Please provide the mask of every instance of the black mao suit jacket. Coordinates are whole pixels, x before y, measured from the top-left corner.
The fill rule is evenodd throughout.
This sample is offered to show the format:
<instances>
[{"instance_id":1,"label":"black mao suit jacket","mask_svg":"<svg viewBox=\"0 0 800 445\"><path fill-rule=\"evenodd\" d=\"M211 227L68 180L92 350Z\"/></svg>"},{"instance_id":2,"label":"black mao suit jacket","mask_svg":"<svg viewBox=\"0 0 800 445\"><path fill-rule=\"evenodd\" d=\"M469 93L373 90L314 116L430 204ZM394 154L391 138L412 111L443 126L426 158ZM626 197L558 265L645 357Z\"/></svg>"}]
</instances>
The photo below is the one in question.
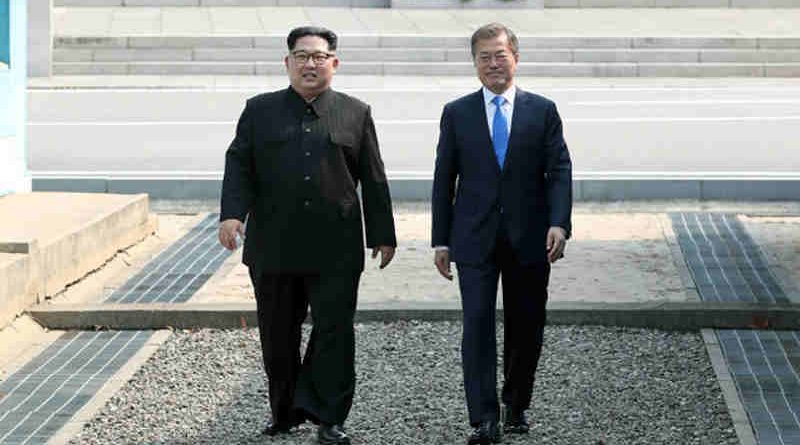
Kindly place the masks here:
<instances>
[{"instance_id":1,"label":"black mao suit jacket","mask_svg":"<svg viewBox=\"0 0 800 445\"><path fill-rule=\"evenodd\" d=\"M489 261L502 222L515 253L522 264L547 261L546 236L549 226L564 227L569 238L571 231L572 185L570 156L562 134L562 125L555 104L549 99L517 88L508 147L503 170L499 168L489 132L482 89L447 104L442 112L432 195L432 246L450 246L451 259L457 263L481 265Z\"/></svg>"},{"instance_id":2,"label":"black mao suit jacket","mask_svg":"<svg viewBox=\"0 0 800 445\"><path fill-rule=\"evenodd\" d=\"M390 195L369 106L355 98L329 89L316 98L311 104L313 111L308 110L306 102L291 88L259 95L249 99L237 125L236 135L227 151L221 203L221 220L232 218L247 221L243 260L250 268L263 273L306 273L335 269L364 270L364 226L367 246L396 245ZM357 189L360 183L363 202L364 224ZM319 116L311 123L307 115Z\"/></svg>"}]
</instances>

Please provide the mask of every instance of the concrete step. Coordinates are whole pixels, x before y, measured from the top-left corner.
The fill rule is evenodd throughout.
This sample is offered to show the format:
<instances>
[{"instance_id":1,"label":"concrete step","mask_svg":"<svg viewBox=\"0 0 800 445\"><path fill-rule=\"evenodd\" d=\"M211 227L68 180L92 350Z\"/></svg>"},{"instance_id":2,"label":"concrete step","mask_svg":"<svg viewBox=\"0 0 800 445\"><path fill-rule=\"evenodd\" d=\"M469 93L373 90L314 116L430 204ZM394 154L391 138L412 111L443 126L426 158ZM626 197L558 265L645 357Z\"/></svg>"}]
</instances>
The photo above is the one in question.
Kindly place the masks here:
<instances>
[{"instance_id":1,"label":"concrete step","mask_svg":"<svg viewBox=\"0 0 800 445\"><path fill-rule=\"evenodd\" d=\"M674 76L722 77L737 76L797 76L800 59L800 37L690 37L523 36L520 43L522 48L520 70L522 75L583 77ZM112 74L125 75L169 74L254 75L281 74L285 72L282 60L286 53L284 36L176 36L56 37L53 72L62 75ZM342 73L360 75L469 75L473 73L467 38L462 36L404 35L354 35L344 34L340 53Z\"/></svg>"},{"instance_id":2,"label":"concrete step","mask_svg":"<svg viewBox=\"0 0 800 445\"><path fill-rule=\"evenodd\" d=\"M800 63L704 63L590 62L519 63L517 74L534 77L727 77L800 77ZM53 64L53 70L56 75L253 75L276 75L286 72L282 62L202 62L198 61L178 62L136 62L62 62ZM354 62L340 65L339 73L350 75L399 75L465 76L474 73L474 66L468 62L422 63L416 62Z\"/></svg>"},{"instance_id":3,"label":"concrete step","mask_svg":"<svg viewBox=\"0 0 800 445\"><path fill-rule=\"evenodd\" d=\"M22 193L0 197L0 217L17 223L4 225L0 230L0 318L1 328L23 310L55 294L71 283L97 268L122 249L134 244L154 230L156 221L149 216L148 196L144 195L119 195L52 193Z\"/></svg>"},{"instance_id":4,"label":"concrete step","mask_svg":"<svg viewBox=\"0 0 800 445\"><path fill-rule=\"evenodd\" d=\"M214 6L286 6L375 8L392 8L392 0L54 0L55 6L82 7L171 7ZM798 7L797 0L545 0L542 2L528 2L528 7L537 8L541 7L548 8L793 8ZM432 8L441 8L452 7L452 5L428 0L403 5L395 1L395 7Z\"/></svg>"},{"instance_id":5,"label":"concrete step","mask_svg":"<svg viewBox=\"0 0 800 445\"><path fill-rule=\"evenodd\" d=\"M730 37L726 36L608 36L600 34L595 36L519 36L520 47L525 51L532 49L598 48L619 49L676 49L683 48L706 49L800 49L800 36ZM286 51L286 36L282 34L260 35L245 34L215 35L211 34L162 36L142 35L55 35L54 49L163 49L167 48L186 49L222 48L227 50L236 49L269 49ZM469 35L387 34L342 34L339 38L339 52L348 53L350 49L388 49L396 52L428 50L432 52L444 51L446 55L452 51L469 53Z\"/></svg>"},{"instance_id":6,"label":"concrete step","mask_svg":"<svg viewBox=\"0 0 800 445\"><path fill-rule=\"evenodd\" d=\"M543 62L554 63L577 62L601 63L622 62L639 63L643 62L658 63L785 63L800 62L800 49L731 49L671 48L564 48L560 49L525 49L520 52L521 62ZM250 48L103 48L92 49L72 48L59 48L54 51L54 62L254 62L280 61L286 56L286 50L280 49ZM345 65L354 62L432 62L439 63L448 62L471 63L471 57L467 49L423 48L365 48L338 51L339 58Z\"/></svg>"}]
</instances>

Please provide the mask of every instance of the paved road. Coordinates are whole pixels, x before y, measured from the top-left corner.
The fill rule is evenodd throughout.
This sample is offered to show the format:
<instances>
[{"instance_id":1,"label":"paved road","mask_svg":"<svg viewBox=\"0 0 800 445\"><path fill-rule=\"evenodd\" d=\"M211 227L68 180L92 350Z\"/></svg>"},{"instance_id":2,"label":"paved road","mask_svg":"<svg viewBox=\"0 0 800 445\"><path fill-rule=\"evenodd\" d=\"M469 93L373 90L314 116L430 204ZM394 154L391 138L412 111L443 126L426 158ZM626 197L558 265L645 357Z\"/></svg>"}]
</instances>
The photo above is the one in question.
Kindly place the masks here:
<instances>
[{"instance_id":1,"label":"paved road","mask_svg":"<svg viewBox=\"0 0 800 445\"><path fill-rule=\"evenodd\" d=\"M751 82L721 80L702 82L691 80L670 82L564 81L550 82L539 79L520 79L518 84L552 98L558 103L577 173L598 174L606 172L659 174L664 172L686 174L737 172L751 174L786 174L796 172L800 166L800 142L796 129L800 123L800 82L755 81ZM101 172L146 172L169 176L190 172L220 173L223 165L223 153L232 136L236 120L246 98L261 91L286 84L283 78L268 78L262 86L202 89L31 89L29 95L29 162L32 171ZM344 78L337 87L372 103L385 161L390 175L424 177L431 174L438 131L438 117L445 102L478 88L475 79L459 78L436 83L406 78L383 78L358 88L358 78Z\"/></svg>"}]
</instances>

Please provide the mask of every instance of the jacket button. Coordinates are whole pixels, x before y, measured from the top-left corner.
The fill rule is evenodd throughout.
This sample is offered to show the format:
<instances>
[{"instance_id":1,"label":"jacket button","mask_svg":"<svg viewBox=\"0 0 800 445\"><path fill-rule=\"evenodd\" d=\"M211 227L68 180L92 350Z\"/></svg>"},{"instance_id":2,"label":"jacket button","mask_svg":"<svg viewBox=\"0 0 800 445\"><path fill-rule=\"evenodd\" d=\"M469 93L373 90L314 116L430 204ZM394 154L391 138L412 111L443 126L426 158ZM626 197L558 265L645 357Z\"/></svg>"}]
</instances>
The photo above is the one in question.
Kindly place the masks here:
<instances>
[{"instance_id":1,"label":"jacket button","mask_svg":"<svg viewBox=\"0 0 800 445\"><path fill-rule=\"evenodd\" d=\"M312 178L311 177L307 175L304 177L304 181L308 181Z\"/></svg>"},{"instance_id":2,"label":"jacket button","mask_svg":"<svg viewBox=\"0 0 800 445\"><path fill-rule=\"evenodd\" d=\"M310 151L306 151L305 154L306 157L310 157L311 156L311 152Z\"/></svg>"},{"instance_id":3,"label":"jacket button","mask_svg":"<svg viewBox=\"0 0 800 445\"><path fill-rule=\"evenodd\" d=\"M311 129L309 128L305 128L305 132L307 133L310 133L311 131Z\"/></svg>"},{"instance_id":4,"label":"jacket button","mask_svg":"<svg viewBox=\"0 0 800 445\"><path fill-rule=\"evenodd\" d=\"M304 200L304 205L305 207L309 207L311 203L311 201L310 200L306 200L305 202Z\"/></svg>"}]
</instances>

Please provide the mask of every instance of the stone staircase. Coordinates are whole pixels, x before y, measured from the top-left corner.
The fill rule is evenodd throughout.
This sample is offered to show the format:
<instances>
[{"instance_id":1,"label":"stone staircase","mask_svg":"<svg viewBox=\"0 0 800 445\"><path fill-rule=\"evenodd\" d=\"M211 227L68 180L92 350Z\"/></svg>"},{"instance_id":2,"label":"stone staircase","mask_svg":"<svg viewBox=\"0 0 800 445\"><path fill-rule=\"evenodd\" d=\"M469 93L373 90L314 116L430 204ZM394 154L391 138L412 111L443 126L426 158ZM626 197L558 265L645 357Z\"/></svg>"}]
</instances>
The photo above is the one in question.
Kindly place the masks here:
<instances>
[{"instance_id":1,"label":"stone staircase","mask_svg":"<svg viewBox=\"0 0 800 445\"><path fill-rule=\"evenodd\" d=\"M403 7L426 8L459 7L466 8L497 7L489 0L472 0L466 3L459 0L289 0L54 0L55 6L76 6L80 7L95 6L126 6L130 7L145 6L289 6L334 7L375 8ZM528 0L521 3L520 7L570 8L717 8L791 8L800 7L800 0L547 0L532 2ZM508 3L497 6L508 7Z\"/></svg>"},{"instance_id":2,"label":"stone staircase","mask_svg":"<svg viewBox=\"0 0 800 445\"><path fill-rule=\"evenodd\" d=\"M518 73L524 76L569 77L800 77L800 39L743 37L739 38L675 37L573 37L521 36L521 60ZM276 75L284 73L285 34L263 36L184 36L152 37L148 36L80 37L56 36L54 58L54 74L179 75ZM467 36L386 35L344 35L341 39L339 54L342 61L340 73L352 75L404 75L467 76L475 73L470 58Z\"/></svg>"},{"instance_id":3,"label":"stone staircase","mask_svg":"<svg viewBox=\"0 0 800 445\"><path fill-rule=\"evenodd\" d=\"M300 24L317 24L330 27L340 35L341 74L351 75L381 75L468 76L474 73L469 54L469 35L479 25L492 20L508 23L520 36L521 57L520 76L573 77L800 77L800 0L782 1L786 9L747 9L724 7L709 9L677 8L574 8L483 10L447 9L429 10L386 8L386 0L339 0L332 2L304 0L56 0L65 6L55 8L53 66L54 75L279 75L284 73L285 37L289 29ZM362 7L319 8L301 5L323 4L330 5L357 5ZM692 6L710 5L709 0L683 0ZM762 6L778 0L747 0ZM219 4L239 6L196 6L200 4ZM738 0L725 0L727 6ZM270 3L280 6L258 6Z\"/></svg>"}]
</instances>

